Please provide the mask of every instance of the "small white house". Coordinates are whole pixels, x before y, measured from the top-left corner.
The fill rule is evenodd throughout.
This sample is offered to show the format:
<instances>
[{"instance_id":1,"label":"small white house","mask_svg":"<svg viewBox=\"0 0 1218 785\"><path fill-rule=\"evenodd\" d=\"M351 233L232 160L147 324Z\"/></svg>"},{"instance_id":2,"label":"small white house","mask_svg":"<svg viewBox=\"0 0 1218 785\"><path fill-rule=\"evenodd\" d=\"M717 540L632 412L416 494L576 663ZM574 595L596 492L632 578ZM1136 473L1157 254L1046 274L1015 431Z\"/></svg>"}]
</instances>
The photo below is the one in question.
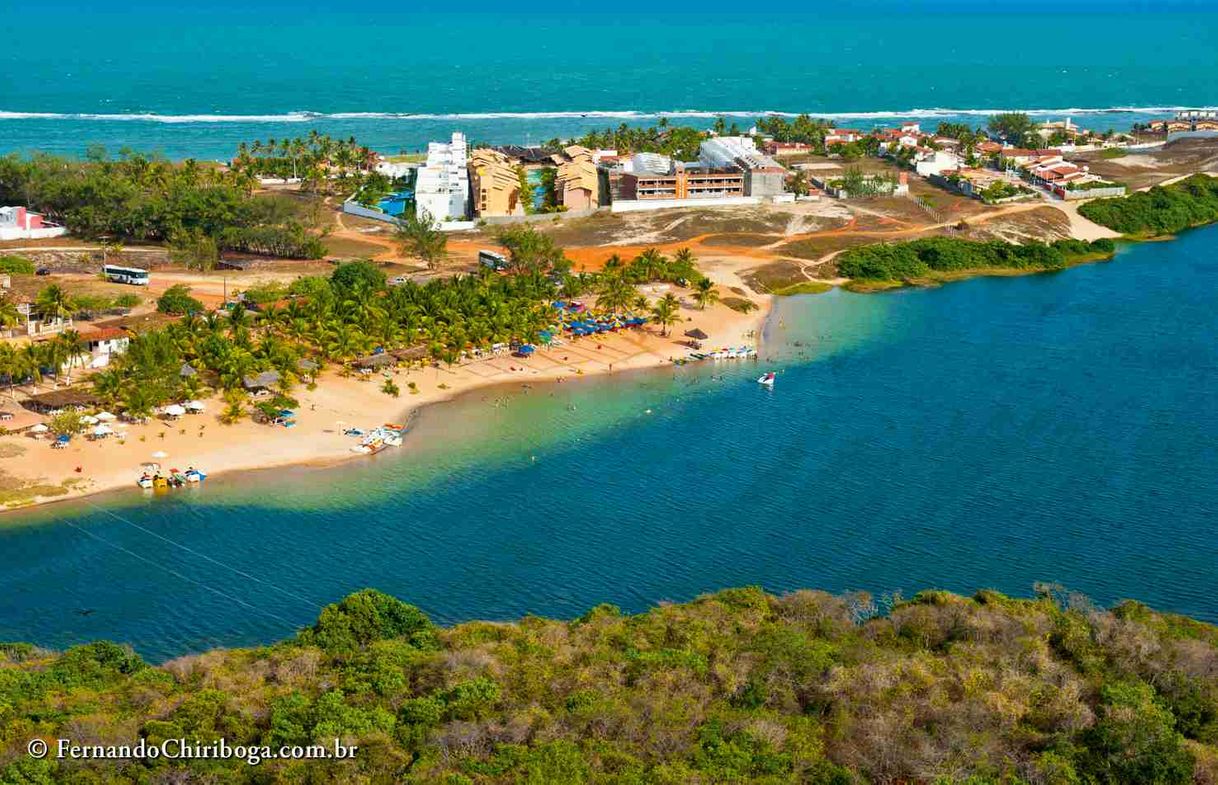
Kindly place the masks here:
<instances>
[{"instance_id":1,"label":"small white house","mask_svg":"<svg viewBox=\"0 0 1218 785\"><path fill-rule=\"evenodd\" d=\"M960 168L961 160L955 153L943 150L937 150L915 163L915 170L919 176L926 177L933 175L940 175L945 171Z\"/></svg>"},{"instance_id":2,"label":"small white house","mask_svg":"<svg viewBox=\"0 0 1218 785\"><path fill-rule=\"evenodd\" d=\"M111 327L103 327L80 334L82 339L86 344L88 353L87 368L103 368L108 366L112 357L125 353L129 344L129 336L127 332L119 328Z\"/></svg>"}]
</instances>

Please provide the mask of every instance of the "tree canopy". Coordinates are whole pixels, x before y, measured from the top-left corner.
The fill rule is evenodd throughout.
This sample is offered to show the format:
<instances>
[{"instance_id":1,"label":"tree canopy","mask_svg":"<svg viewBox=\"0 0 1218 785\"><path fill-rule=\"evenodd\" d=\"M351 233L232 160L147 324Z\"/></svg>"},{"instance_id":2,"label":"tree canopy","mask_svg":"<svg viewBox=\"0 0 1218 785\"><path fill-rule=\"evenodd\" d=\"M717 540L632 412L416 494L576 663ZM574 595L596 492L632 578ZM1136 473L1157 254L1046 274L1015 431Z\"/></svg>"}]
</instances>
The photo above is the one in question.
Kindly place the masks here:
<instances>
[{"instance_id":1,"label":"tree canopy","mask_svg":"<svg viewBox=\"0 0 1218 785\"><path fill-rule=\"evenodd\" d=\"M1204 174L1196 174L1182 181L1166 186L1157 186L1145 192L1136 192L1127 196L1094 200L1078 206L1080 214L1097 223L1124 234L1154 236L1175 233L1188 228L1218 221L1218 179Z\"/></svg>"},{"instance_id":2,"label":"tree canopy","mask_svg":"<svg viewBox=\"0 0 1218 785\"><path fill-rule=\"evenodd\" d=\"M101 641L54 654L27 644L0 645L0 781L17 783L316 782L591 785L718 783L844 785L875 783L1002 785L1194 785L1218 777L1218 628L1127 601L1108 611L1054 586L1041 586L1034 599L1014 599L986 590L968 598L936 590L907 599L801 591L775 597L755 588L731 589L631 616L604 604L569 622L529 617L517 623L470 622L448 628L436 627L420 609L376 591L363 591L323 609L316 623L292 639L264 648L208 652L153 667L127 647ZM112 744L182 738L239 745L332 744L335 738L359 748L354 760L266 760L256 767L239 760L144 761L32 760L25 748L34 737Z\"/></svg>"},{"instance_id":3,"label":"tree canopy","mask_svg":"<svg viewBox=\"0 0 1218 785\"><path fill-rule=\"evenodd\" d=\"M325 253L319 237L309 232L298 216L298 208L292 201L273 196L252 194L252 178L239 171L230 171L188 160L179 164L131 153L116 159L96 156L84 161L45 155L24 159L16 155L0 157L0 203L25 205L64 224L73 234L87 239L114 238L135 241L171 242L180 248L197 245L201 237L209 238L222 249L298 258L319 258Z\"/></svg>"}]
</instances>

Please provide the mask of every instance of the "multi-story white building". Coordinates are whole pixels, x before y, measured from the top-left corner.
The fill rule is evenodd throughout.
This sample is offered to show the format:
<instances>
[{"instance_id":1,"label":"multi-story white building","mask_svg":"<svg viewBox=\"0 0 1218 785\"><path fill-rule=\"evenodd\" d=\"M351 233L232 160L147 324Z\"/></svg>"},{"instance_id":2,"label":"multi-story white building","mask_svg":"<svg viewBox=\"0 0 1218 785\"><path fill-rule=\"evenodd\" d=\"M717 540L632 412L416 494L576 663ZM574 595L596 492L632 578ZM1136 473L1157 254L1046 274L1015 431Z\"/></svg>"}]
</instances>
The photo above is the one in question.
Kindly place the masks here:
<instances>
[{"instance_id":1,"label":"multi-story white building","mask_svg":"<svg viewBox=\"0 0 1218 785\"><path fill-rule=\"evenodd\" d=\"M415 191L416 214L421 216L425 212L438 222L464 221L468 215L469 185L467 166L467 143L463 133L454 132L449 143L429 142L427 163L419 169Z\"/></svg>"}]
</instances>

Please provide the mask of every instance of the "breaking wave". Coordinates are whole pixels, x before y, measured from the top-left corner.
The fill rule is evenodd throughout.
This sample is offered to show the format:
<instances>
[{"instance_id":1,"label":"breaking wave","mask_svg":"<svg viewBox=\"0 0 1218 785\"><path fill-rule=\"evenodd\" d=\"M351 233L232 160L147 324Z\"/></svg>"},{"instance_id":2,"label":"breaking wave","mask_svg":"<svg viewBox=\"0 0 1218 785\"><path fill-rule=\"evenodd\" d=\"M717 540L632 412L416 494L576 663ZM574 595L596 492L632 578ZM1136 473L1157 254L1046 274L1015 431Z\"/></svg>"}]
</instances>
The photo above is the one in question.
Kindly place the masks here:
<instances>
[{"instance_id":1,"label":"breaking wave","mask_svg":"<svg viewBox=\"0 0 1218 785\"><path fill-rule=\"evenodd\" d=\"M175 124L206 123L298 123L333 120L436 121L542 120L559 119L652 120L663 118L749 118L765 116L795 117L804 112L768 110L704 110L690 109L666 111L616 110L516 112L431 113L385 112L332 112L296 111L278 114L165 114L146 112L120 113L73 113L0 111L0 120L38 120L140 122ZM1019 111L1035 116L1079 116L1113 114L1159 115L1188 110L1214 110L1214 107L1166 106L1129 106L1103 108L1003 109L999 108L971 109L937 108L862 112L805 112L813 116L832 119L941 118L989 115L1002 112Z\"/></svg>"}]
</instances>

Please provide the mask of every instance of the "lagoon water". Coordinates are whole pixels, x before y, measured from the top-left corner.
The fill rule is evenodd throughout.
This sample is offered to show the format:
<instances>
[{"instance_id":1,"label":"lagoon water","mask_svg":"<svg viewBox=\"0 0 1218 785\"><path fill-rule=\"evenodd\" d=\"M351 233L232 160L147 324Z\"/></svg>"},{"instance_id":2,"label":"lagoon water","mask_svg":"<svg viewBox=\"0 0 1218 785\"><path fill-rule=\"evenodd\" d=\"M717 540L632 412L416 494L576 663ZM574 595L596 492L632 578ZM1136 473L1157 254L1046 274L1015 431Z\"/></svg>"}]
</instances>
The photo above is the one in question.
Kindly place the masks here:
<instances>
[{"instance_id":1,"label":"lagoon water","mask_svg":"<svg viewBox=\"0 0 1218 785\"><path fill-rule=\"evenodd\" d=\"M573 0L559 7L511 6L479 0L457 6L426 1L375 6L293 0L113 0L67 0L56 4L55 24L15 27L0 36L0 150L83 153L88 143L209 159L228 159L240 141L303 135L313 128L388 151L413 150L458 128L475 141L531 143L625 122L652 122L657 112L694 112L676 121L707 125L716 113L733 113L743 124L762 111L808 112L867 127L899 115L980 123L994 109L1040 109L1057 118L1067 114L1086 127L1122 129L1175 107L1218 104L1218 10L1210 0L1074 0L1027 0L1016 7L961 0L863 0L748 6L716 0L605 4ZM1025 30L1048 25L1065 45L1040 45L1028 40Z\"/></svg>"},{"instance_id":2,"label":"lagoon water","mask_svg":"<svg viewBox=\"0 0 1218 785\"><path fill-rule=\"evenodd\" d=\"M319 606L369 585L416 603L443 623L473 618L512 619L528 613L571 617L602 601L634 610L728 586L759 584L776 591L805 587L885 593L939 587L965 592L988 586L1027 596L1035 581L1057 581L1107 604L1125 596L1217 622L1218 478L1218 227L1122 250L1115 261L1031 277L971 280L934 289L861 296L840 292L782 300L766 331L766 359L757 365L693 366L536 388L489 391L425 411L403 450L336 468L210 479L202 489L144 501L136 490L5 519L0 531L0 637L58 647L99 637L124 641L156 659L207 647L273 641L315 618ZM773 392L753 382L764 368L781 369Z\"/></svg>"}]
</instances>

